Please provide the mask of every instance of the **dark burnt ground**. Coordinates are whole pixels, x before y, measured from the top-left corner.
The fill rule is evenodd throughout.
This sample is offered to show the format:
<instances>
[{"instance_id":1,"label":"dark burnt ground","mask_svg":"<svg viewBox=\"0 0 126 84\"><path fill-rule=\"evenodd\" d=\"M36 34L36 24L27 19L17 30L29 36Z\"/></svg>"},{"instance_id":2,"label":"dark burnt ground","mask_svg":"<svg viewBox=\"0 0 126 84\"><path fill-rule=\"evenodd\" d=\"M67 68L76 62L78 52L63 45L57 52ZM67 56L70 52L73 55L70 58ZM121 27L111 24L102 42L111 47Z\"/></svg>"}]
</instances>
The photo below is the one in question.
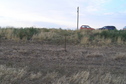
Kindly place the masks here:
<instances>
[{"instance_id":1,"label":"dark burnt ground","mask_svg":"<svg viewBox=\"0 0 126 84\"><path fill-rule=\"evenodd\" d=\"M67 45L67 52L64 51L64 45L53 45L40 42L21 42L5 41L1 41L0 46L0 65L4 65L12 67L17 67L15 68L22 67L28 67L28 71L37 72L39 71L44 72L58 71L59 73L63 74L65 73L70 74L77 71L88 70L92 70L99 69L102 71L106 72L110 72L114 74L126 74L126 60L124 56L122 59L120 56L125 54L126 56L126 46L118 46L94 47L85 47L78 45ZM118 58L119 56L120 58Z\"/></svg>"}]
</instances>

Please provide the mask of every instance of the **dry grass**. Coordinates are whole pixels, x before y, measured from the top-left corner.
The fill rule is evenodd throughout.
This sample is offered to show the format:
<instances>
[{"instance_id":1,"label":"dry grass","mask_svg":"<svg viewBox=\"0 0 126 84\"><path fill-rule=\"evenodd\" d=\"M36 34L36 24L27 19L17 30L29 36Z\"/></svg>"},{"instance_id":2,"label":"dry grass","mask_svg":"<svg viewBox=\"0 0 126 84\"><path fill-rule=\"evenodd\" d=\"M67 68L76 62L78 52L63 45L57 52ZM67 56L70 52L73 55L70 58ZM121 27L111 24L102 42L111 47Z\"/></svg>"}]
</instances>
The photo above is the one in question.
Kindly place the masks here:
<instances>
[{"instance_id":1,"label":"dry grass","mask_svg":"<svg viewBox=\"0 0 126 84\"><path fill-rule=\"evenodd\" d=\"M22 69L10 68L4 65L0 65L0 84L11 84L11 83L20 79L26 74L26 72L25 68Z\"/></svg>"},{"instance_id":2,"label":"dry grass","mask_svg":"<svg viewBox=\"0 0 126 84\"><path fill-rule=\"evenodd\" d=\"M32 80L37 79L41 77L42 75L42 73L40 72L36 72L38 73L31 73L29 77L31 81Z\"/></svg>"},{"instance_id":3,"label":"dry grass","mask_svg":"<svg viewBox=\"0 0 126 84\"><path fill-rule=\"evenodd\" d=\"M77 46L69 45L68 45L67 49L69 50L65 53L64 50L61 45L48 45L42 44L38 42L25 43L21 43L15 42L13 43L6 41L2 42L1 41L0 54L1 54L0 59L0 63L6 65L1 65L0 68L0 84L126 84L126 80L125 61L125 47L119 47L119 49L116 45L115 47L93 48L86 47L75 45ZM116 57L113 59L122 60L119 62L111 59L114 55ZM22 68L26 66L29 66L26 68ZM115 53L120 52L117 54Z\"/></svg>"},{"instance_id":4,"label":"dry grass","mask_svg":"<svg viewBox=\"0 0 126 84\"><path fill-rule=\"evenodd\" d=\"M12 39L13 37L13 29L6 29L5 32L6 33L5 36L7 39Z\"/></svg>"},{"instance_id":5,"label":"dry grass","mask_svg":"<svg viewBox=\"0 0 126 84\"><path fill-rule=\"evenodd\" d=\"M104 33L103 31L100 30L93 30L93 31L90 31L90 30L62 30L62 29L46 29L46 28L39 28L39 29L36 29L36 28L24 28L25 29L21 28L21 29L16 29L16 28L0 28L0 39L13 40L19 42L19 41L23 41L25 42L29 40L33 40L33 41L46 41L46 42L57 43L57 44L62 44L64 42L64 37L66 35L66 38L67 38L67 43L71 44L72 42L73 44L88 45L89 46L89 45L109 45L109 44L112 44L113 42L118 44L125 44L125 37L123 37L124 36L123 33L125 34L125 32L121 32L121 31L119 31L117 32L115 31L115 32L109 32L109 31L105 31ZM111 37L111 33L114 33L115 35L114 35L115 37L114 38L113 37ZM117 34L120 32L120 35L123 35L123 36L120 36L115 34ZM29 31L32 30L32 31ZM122 33L122 34L121 34ZM115 35L116 35L116 36Z\"/></svg>"},{"instance_id":6,"label":"dry grass","mask_svg":"<svg viewBox=\"0 0 126 84\"><path fill-rule=\"evenodd\" d=\"M28 72L26 68L18 69L20 68L10 68L6 66L2 65L0 65L0 84L14 84L12 83L23 84L21 83L27 84L30 79L30 83L35 84L37 84L33 82L36 80L41 80L41 82L36 83L39 84L43 84L41 83L46 84L125 84L126 82L126 76L116 75L109 73L111 72L106 73L103 71L99 69L95 69L90 71L81 71L75 72L69 75L65 74L60 75L62 74L59 73L54 71L55 72L49 72L45 74L46 73L40 72L41 71L35 73L31 72ZM20 83L15 81L19 81L20 79ZM25 82L23 82L24 81L25 79ZM31 74L28 74L29 73ZM24 78L25 77L27 78ZM21 81L22 79L22 82Z\"/></svg>"},{"instance_id":7,"label":"dry grass","mask_svg":"<svg viewBox=\"0 0 126 84\"><path fill-rule=\"evenodd\" d=\"M56 72L50 72L52 73L47 73L44 77L43 79L51 78L52 79L56 78L58 75L58 73Z\"/></svg>"},{"instance_id":8,"label":"dry grass","mask_svg":"<svg viewBox=\"0 0 126 84\"><path fill-rule=\"evenodd\" d=\"M72 75L69 80L71 80L69 81L76 84L77 83L82 84L87 82L89 78L90 73L86 71L82 71L80 72L79 72L75 74Z\"/></svg>"},{"instance_id":9,"label":"dry grass","mask_svg":"<svg viewBox=\"0 0 126 84\"><path fill-rule=\"evenodd\" d=\"M125 84L126 83L125 76L123 77L113 75L110 73L106 73L102 74L104 73L100 74L102 73L94 74L96 73L91 73L88 71L83 71L75 73L74 73L70 76L65 76L65 75L58 78L55 78L52 83L53 84Z\"/></svg>"},{"instance_id":10,"label":"dry grass","mask_svg":"<svg viewBox=\"0 0 126 84\"><path fill-rule=\"evenodd\" d=\"M89 53L85 56L88 57L92 57L90 58L99 57L103 57L103 54L99 52L92 52L94 53Z\"/></svg>"},{"instance_id":11,"label":"dry grass","mask_svg":"<svg viewBox=\"0 0 126 84\"><path fill-rule=\"evenodd\" d=\"M110 38L101 37L96 33L100 33L102 32L98 30L94 31L80 30L75 31L67 30L67 34L65 30L56 30L54 29L50 30L46 30L40 29L40 32L32 36L31 43L25 44L24 43L20 44L20 41L27 41L27 39L25 35L21 40L18 36L14 35L13 34L13 29L2 29L2 31L0 31L0 39L9 40L13 40L18 41L16 46L16 48L14 43L10 44L8 41L9 46L3 42L2 44L3 44L0 51L0 63L3 64L5 63L7 65L0 65L0 84L53 84L126 84L125 68L125 64L126 56L124 48L121 51L124 53L112 54L119 52L118 47L117 47L113 49L106 47L106 51L102 50L101 51L93 49L93 52L89 47L85 50L87 47L84 47L77 45L78 47L73 46L73 45L69 46L68 44L67 48L68 52L64 52L64 48L57 48L60 46L58 45L55 47L51 45L54 43L64 44L64 34L66 34L67 42L67 43L71 44L71 43L75 44L86 45L107 45L112 44L113 40ZM37 42L34 43L34 41L51 41L52 44L47 47L48 46L43 46L41 43ZM118 36L117 41L118 44L123 44L122 38ZM24 67L28 65L29 67L25 68L21 68L22 66ZM87 52L86 52L82 54L83 51L89 51ZM109 68L114 68L113 71ZM115 60L119 60L120 62L115 61ZM56 69L58 66L58 70ZM104 71L104 67L106 71ZM2 49L3 46L3 51ZM103 48L98 48L101 49ZM100 53L103 52L105 53ZM110 58L113 57L112 59ZM87 68L90 67L92 68Z\"/></svg>"},{"instance_id":12,"label":"dry grass","mask_svg":"<svg viewBox=\"0 0 126 84\"><path fill-rule=\"evenodd\" d=\"M44 41L42 40L51 39L57 34L54 32L41 32L41 33L34 35L33 35L32 39L35 40Z\"/></svg>"},{"instance_id":13,"label":"dry grass","mask_svg":"<svg viewBox=\"0 0 126 84\"><path fill-rule=\"evenodd\" d=\"M114 60L126 60L126 53L120 53L116 54L116 56L114 58Z\"/></svg>"},{"instance_id":14,"label":"dry grass","mask_svg":"<svg viewBox=\"0 0 126 84\"><path fill-rule=\"evenodd\" d=\"M0 29L0 35L3 36L4 39L9 39L9 40L13 38L13 29L9 29L11 28L7 29Z\"/></svg>"},{"instance_id":15,"label":"dry grass","mask_svg":"<svg viewBox=\"0 0 126 84\"><path fill-rule=\"evenodd\" d=\"M112 39L110 38L106 39L104 41L105 44L111 44L112 43Z\"/></svg>"},{"instance_id":16,"label":"dry grass","mask_svg":"<svg viewBox=\"0 0 126 84\"><path fill-rule=\"evenodd\" d=\"M40 72L34 73L28 72L30 73L32 73L26 77L25 80L30 80L32 84L32 81L36 80L40 79L39 80L43 81L43 83L48 84L46 83L57 84L125 84L126 82L126 76L120 76L112 74L108 72L109 73L98 73L96 74L95 68L94 71L88 72L90 71L80 71L75 73L75 72L69 76L66 75L68 74L60 75L60 73L54 72L48 72L47 74L43 75L41 75L45 73ZM24 67L23 69L9 68L3 65L1 65L0 68L0 83L3 84L11 84L20 79L20 80L25 78L22 78L26 76L23 75L26 75L28 73L26 69ZM101 72L103 71L98 71ZM39 84L41 84L40 82Z\"/></svg>"},{"instance_id":17,"label":"dry grass","mask_svg":"<svg viewBox=\"0 0 126 84\"><path fill-rule=\"evenodd\" d=\"M88 37L84 37L82 38L80 43L83 44L90 44L89 38Z\"/></svg>"},{"instance_id":18,"label":"dry grass","mask_svg":"<svg viewBox=\"0 0 126 84\"><path fill-rule=\"evenodd\" d=\"M122 37L118 37L117 42L119 44L123 44L124 43L122 39L120 38Z\"/></svg>"}]
</instances>

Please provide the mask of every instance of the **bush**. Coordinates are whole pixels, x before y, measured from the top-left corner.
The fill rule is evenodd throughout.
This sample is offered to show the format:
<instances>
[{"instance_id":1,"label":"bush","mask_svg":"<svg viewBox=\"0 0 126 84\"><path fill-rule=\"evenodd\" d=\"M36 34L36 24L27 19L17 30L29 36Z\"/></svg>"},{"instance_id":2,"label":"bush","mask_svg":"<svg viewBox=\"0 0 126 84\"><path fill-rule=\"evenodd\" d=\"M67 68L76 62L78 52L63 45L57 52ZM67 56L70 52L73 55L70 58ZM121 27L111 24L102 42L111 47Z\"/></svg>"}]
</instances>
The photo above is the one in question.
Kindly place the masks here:
<instances>
[{"instance_id":1,"label":"bush","mask_svg":"<svg viewBox=\"0 0 126 84\"><path fill-rule=\"evenodd\" d=\"M22 40L24 38L26 38L28 40L32 39L32 37L34 34L38 34L39 33L39 29L34 28L30 27L32 28L26 28L14 29L13 34L14 32L14 35L18 37Z\"/></svg>"},{"instance_id":2,"label":"bush","mask_svg":"<svg viewBox=\"0 0 126 84\"><path fill-rule=\"evenodd\" d=\"M22 40L26 40L43 41L50 42L48 43L63 44L65 42L65 38L66 38L66 42L70 44L78 44L87 45L85 44L92 45L100 45L98 44L102 45L115 44L125 44L126 38L126 31L122 30L93 30L94 31L88 30L69 30L57 29L51 28L53 29L41 28L35 28L31 27L29 28L0 28L0 39L17 40L15 39Z\"/></svg>"}]
</instances>

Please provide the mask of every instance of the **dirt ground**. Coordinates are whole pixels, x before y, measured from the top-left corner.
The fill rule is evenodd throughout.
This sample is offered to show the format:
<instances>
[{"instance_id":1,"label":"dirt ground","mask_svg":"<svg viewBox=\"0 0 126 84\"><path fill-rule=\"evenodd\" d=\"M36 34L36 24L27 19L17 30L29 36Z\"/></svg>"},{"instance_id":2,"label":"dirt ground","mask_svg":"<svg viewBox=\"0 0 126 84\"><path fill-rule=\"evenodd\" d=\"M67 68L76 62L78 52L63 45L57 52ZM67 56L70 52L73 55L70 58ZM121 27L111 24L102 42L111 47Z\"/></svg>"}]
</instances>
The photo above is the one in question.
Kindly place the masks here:
<instances>
[{"instance_id":1,"label":"dirt ground","mask_svg":"<svg viewBox=\"0 0 126 84\"><path fill-rule=\"evenodd\" d=\"M5 41L0 41L0 65L4 65L17 68L24 67L29 67L28 70L30 72L39 72L37 71L46 72L57 71L63 74L65 73L70 74L77 71L90 70L100 69L104 71L105 72L110 72L113 74L121 74L126 75L126 46L115 46L97 47L86 47L79 45L67 45L66 49L68 50L65 53L64 49L64 45L53 45L40 42L23 42Z\"/></svg>"}]
</instances>

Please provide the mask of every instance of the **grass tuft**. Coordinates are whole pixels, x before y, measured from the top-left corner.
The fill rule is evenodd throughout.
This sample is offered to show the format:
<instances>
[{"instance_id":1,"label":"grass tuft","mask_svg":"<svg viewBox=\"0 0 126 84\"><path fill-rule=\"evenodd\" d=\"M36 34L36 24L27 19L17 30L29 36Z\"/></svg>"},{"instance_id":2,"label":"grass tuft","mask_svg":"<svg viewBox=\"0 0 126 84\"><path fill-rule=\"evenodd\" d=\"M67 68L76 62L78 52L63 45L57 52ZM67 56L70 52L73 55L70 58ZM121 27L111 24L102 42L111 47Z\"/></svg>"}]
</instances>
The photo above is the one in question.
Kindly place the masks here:
<instances>
[{"instance_id":1,"label":"grass tuft","mask_svg":"<svg viewBox=\"0 0 126 84\"><path fill-rule=\"evenodd\" d=\"M95 53L89 53L85 56L89 58L99 57L103 57L103 54L102 54L98 52L93 52Z\"/></svg>"},{"instance_id":2,"label":"grass tuft","mask_svg":"<svg viewBox=\"0 0 126 84\"><path fill-rule=\"evenodd\" d=\"M26 72L25 68L21 69L11 68L4 65L0 65L0 84L10 84L12 82L17 81L17 80L22 78L26 73Z\"/></svg>"},{"instance_id":3,"label":"grass tuft","mask_svg":"<svg viewBox=\"0 0 126 84\"><path fill-rule=\"evenodd\" d=\"M124 53L118 53L114 58L114 60L126 60L126 54Z\"/></svg>"}]
</instances>

